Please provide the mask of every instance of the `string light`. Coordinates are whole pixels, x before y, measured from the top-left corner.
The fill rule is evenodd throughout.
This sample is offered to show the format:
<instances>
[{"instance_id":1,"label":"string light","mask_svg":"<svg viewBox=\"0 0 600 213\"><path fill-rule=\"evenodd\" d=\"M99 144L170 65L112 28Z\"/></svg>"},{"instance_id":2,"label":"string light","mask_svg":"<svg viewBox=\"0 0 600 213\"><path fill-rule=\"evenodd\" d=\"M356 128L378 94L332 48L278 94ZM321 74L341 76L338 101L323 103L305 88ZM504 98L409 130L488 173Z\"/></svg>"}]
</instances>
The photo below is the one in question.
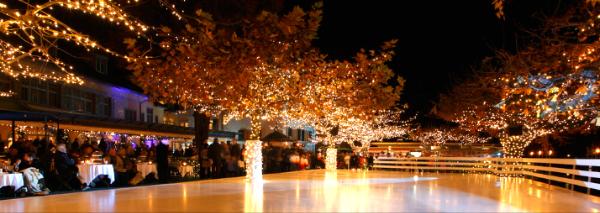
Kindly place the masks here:
<instances>
[{"instance_id":1,"label":"string light","mask_svg":"<svg viewBox=\"0 0 600 213\"><path fill-rule=\"evenodd\" d=\"M34 4L27 1L18 1L11 4L1 4L0 9L0 32L6 36L0 40L0 54L3 59L0 63L0 72L15 78L26 77L54 81L60 81L70 84L83 84L84 80L73 73L73 67L67 65L60 59L50 54L54 50L63 50L57 44L57 39L71 42L88 50L93 49L101 50L109 54L129 60L136 60L126 55L122 55L108 48L102 46L88 36L77 31L55 17L49 12L57 7L93 15L116 25L120 25L129 30L139 35L148 30L149 27L135 20L129 16L114 3L110 0L51 0L41 4ZM54 65L57 69L44 70L40 68L39 63Z\"/></svg>"},{"instance_id":2,"label":"string light","mask_svg":"<svg viewBox=\"0 0 600 213\"><path fill-rule=\"evenodd\" d=\"M338 149L329 147L326 152L325 166L327 170L336 170L337 168L337 150Z\"/></svg>"},{"instance_id":3,"label":"string light","mask_svg":"<svg viewBox=\"0 0 600 213\"><path fill-rule=\"evenodd\" d=\"M251 182L258 182L262 181L262 142L259 140L246 140L245 145L245 153L246 175L246 179Z\"/></svg>"},{"instance_id":4,"label":"string light","mask_svg":"<svg viewBox=\"0 0 600 213\"><path fill-rule=\"evenodd\" d=\"M12 91L11 90L7 91L0 91L0 97L6 97L4 98L8 97L11 97L15 95L16 94Z\"/></svg>"}]
</instances>

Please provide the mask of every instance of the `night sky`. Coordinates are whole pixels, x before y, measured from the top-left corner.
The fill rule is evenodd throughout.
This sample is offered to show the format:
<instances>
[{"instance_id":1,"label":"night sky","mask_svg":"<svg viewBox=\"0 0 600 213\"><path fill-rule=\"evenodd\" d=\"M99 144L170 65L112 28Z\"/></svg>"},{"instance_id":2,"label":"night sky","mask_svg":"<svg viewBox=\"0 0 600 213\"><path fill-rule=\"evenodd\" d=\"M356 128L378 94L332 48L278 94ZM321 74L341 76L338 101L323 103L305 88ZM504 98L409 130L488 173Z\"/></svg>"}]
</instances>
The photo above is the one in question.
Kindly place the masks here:
<instances>
[{"instance_id":1,"label":"night sky","mask_svg":"<svg viewBox=\"0 0 600 213\"><path fill-rule=\"evenodd\" d=\"M389 65L399 75L405 78L407 82L401 102L409 105L411 112L427 113L440 94L445 92L462 79L467 78L474 68L484 57L493 56L495 49L507 49L513 51L527 39L522 30L540 25L539 16L556 13L572 1L552 0L507 0L505 11L507 19L503 20L496 17L490 0L324 0L324 12L318 40L314 44L332 59L350 59L360 48L377 49L383 42L393 39L398 39L395 58ZM296 4L307 9L317 0L283 0L288 10ZM139 90L135 85L125 83L131 74L125 70L118 72L123 80L115 83ZM114 47L121 45L121 40L101 36L100 41L112 42ZM124 69L123 61L114 61L115 67ZM163 10L152 10L154 16L164 14ZM76 26L83 27L81 22L73 21Z\"/></svg>"},{"instance_id":2,"label":"night sky","mask_svg":"<svg viewBox=\"0 0 600 213\"><path fill-rule=\"evenodd\" d=\"M333 58L348 58L361 48L371 49L379 47L383 42L392 39L398 39L397 54L390 65L394 71L405 78L407 82L402 98L402 103L408 103L412 110L427 113L431 107L431 103L437 100L438 94L446 91L456 82L468 76L473 66L480 62L484 57L493 55L495 49L502 48L514 50L522 36L522 29L536 26L539 22L538 16L556 12L557 6L564 4L559 1L541 0L507 1L506 20L498 19L495 15L490 0L418 1L386 0L353 1L343 0L325 0L324 5L324 18L316 45Z\"/></svg>"}]
</instances>

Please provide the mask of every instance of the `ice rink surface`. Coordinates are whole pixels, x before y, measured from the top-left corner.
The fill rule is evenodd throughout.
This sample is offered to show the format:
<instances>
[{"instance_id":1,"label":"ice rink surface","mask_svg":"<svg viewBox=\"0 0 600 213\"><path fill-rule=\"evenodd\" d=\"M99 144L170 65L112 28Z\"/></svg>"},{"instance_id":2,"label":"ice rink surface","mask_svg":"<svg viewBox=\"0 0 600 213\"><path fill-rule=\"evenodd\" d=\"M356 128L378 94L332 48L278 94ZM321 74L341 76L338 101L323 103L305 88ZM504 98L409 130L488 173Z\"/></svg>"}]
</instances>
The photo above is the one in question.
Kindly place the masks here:
<instances>
[{"instance_id":1,"label":"ice rink surface","mask_svg":"<svg viewBox=\"0 0 600 213\"><path fill-rule=\"evenodd\" d=\"M242 178L232 178L181 183L84 192L16 199L0 201L0 211L5 212L134 212L152 211L157 212L199 212L203 211L212 212L332 212L336 211L349 212L429 212L433 211L454 212L505 212L509 211L554 212L598 212L600 208L600 198L521 178L503 178L492 175L476 174L415 173L379 171L357 172L342 170L332 173L321 170L312 170L266 175L264 184L249 184Z\"/></svg>"}]
</instances>

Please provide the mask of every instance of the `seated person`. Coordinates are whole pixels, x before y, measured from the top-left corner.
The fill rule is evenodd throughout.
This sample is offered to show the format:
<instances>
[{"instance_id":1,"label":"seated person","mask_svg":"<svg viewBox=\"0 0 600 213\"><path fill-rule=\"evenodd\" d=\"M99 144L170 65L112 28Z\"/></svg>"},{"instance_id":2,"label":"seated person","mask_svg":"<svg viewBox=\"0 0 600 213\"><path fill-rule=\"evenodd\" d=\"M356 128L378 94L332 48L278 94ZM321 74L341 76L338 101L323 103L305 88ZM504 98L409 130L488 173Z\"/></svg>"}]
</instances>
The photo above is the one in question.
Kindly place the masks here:
<instances>
[{"instance_id":1,"label":"seated person","mask_svg":"<svg viewBox=\"0 0 600 213\"><path fill-rule=\"evenodd\" d=\"M79 161L85 160L80 156L80 152L75 150L69 150L67 155L71 158L72 158L77 165Z\"/></svg>"},{"instance_id":2,"label":"seated person","mask_svg":"<svg viewBox=\"0 0 600 213\"><path fill-rule=\"evenodd\" d=\"M39 160L36 159L34 153L27 152L22 155L20 162L16 168L23 174L24 183L28 190L28 193L31 193L35 195L46 195L49 193L49 189L46 186L43 174L41 172L39 169L40 165Z\"/></svg>"},{"instance_id":3,"label":"seated person","mask_svg":"<svg viewBox=\"0 0 600 213\"><path fill-rule=\"evenodd\" d=\"M148 161L148 152L145 148L141 148L141 149L138 155L138 160L142 161L143 162Z\"/></svg>"},{"instance_id":4,"label":"seated person","mask_svg":"<svg viewBox=\"0 0 600 213\"><path fill-rule=\"evenodd\" d=\"M108 150L108 155L104 158L113 165L115 173L115 178L114 185L118 186L122 186L127 185L129 180L128 173L125 163L124 159L120 155L125 155L125 151L124 149L120 149L118 155L116 149L112 148Z\"/></svg>"},{"instance_id":5,"label":"seated person","mask_svg":"<svg viewBox=\"0 0 600 213\"><path fill-rule=\"evenodd\" d=\"M19 152L17 148L13 146L11 146L8 150L7 159L8 157L9 165L14 166L19 159Z\"/></svg>"},{"instance_id":6,"label":"seated person","mask_svg":"<svg viewBox=\"0 0 600 213\"><path fill-rule=\"evenodd\" d=\"M58 178L62 187L63 188L69 190L75 190L73 189L79 190L83 189L85 185L81 183L77 176L78 170L74 159L70 157L67 153L66 144L58 144L56 148L56 152L54 158L55 167Z\"/></svg>"},{"instance_id":7,"label":"seated person","mask_svg":"<svg viewBox=\"0 0 600 213\"><path fill-rule=\"evenodd\" d=\"M25 153L23 153L21 158L18 163L15 170L21 171L29 168L32 167L39 169L40 167L40 163L33 153L27 152Z\"/></svg>"},{"instance_id":8,"label":"seated person","mask_svg":"<svg viewBox=\"0 0 600 213\"><path fill-rule=\"evenodd\" d=\"M94 150L93 149L91 146L82 146L80 157L81 160L92 160L92 155Z\"/></svg>"}]
</instances>

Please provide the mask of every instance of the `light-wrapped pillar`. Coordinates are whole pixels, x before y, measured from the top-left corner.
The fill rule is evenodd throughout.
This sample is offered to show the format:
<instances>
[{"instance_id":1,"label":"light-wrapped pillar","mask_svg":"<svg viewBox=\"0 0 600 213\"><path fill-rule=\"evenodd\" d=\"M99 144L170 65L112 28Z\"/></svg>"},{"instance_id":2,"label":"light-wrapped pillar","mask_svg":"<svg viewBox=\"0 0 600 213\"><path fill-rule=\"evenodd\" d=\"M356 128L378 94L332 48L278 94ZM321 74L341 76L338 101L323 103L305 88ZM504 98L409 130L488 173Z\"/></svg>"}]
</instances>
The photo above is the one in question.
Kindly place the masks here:
<instances>
[{"instance_id":1,"label":"light-wrapped pillar","mask_svg":"<svg viewBox=\"0 0 600 213\"><path fill-rule=\"evenodd\" d=\"M337 150L338 149L329 147L326 152L326 159L325 166L327 170L336 170L337 168Z\"/></svg>"},{"instance_id":2,"label":"light-wrapped pillar","mask_svg":"<svg viewBox=\"0 0 600 213\"><path fill-rule=\"evenodd\" d=\"M262 181L262 142L259 140L247 140L245 144L245 153L246 175L246 179L251 182L257 182Z\"/></svg>"}]
</instances>

